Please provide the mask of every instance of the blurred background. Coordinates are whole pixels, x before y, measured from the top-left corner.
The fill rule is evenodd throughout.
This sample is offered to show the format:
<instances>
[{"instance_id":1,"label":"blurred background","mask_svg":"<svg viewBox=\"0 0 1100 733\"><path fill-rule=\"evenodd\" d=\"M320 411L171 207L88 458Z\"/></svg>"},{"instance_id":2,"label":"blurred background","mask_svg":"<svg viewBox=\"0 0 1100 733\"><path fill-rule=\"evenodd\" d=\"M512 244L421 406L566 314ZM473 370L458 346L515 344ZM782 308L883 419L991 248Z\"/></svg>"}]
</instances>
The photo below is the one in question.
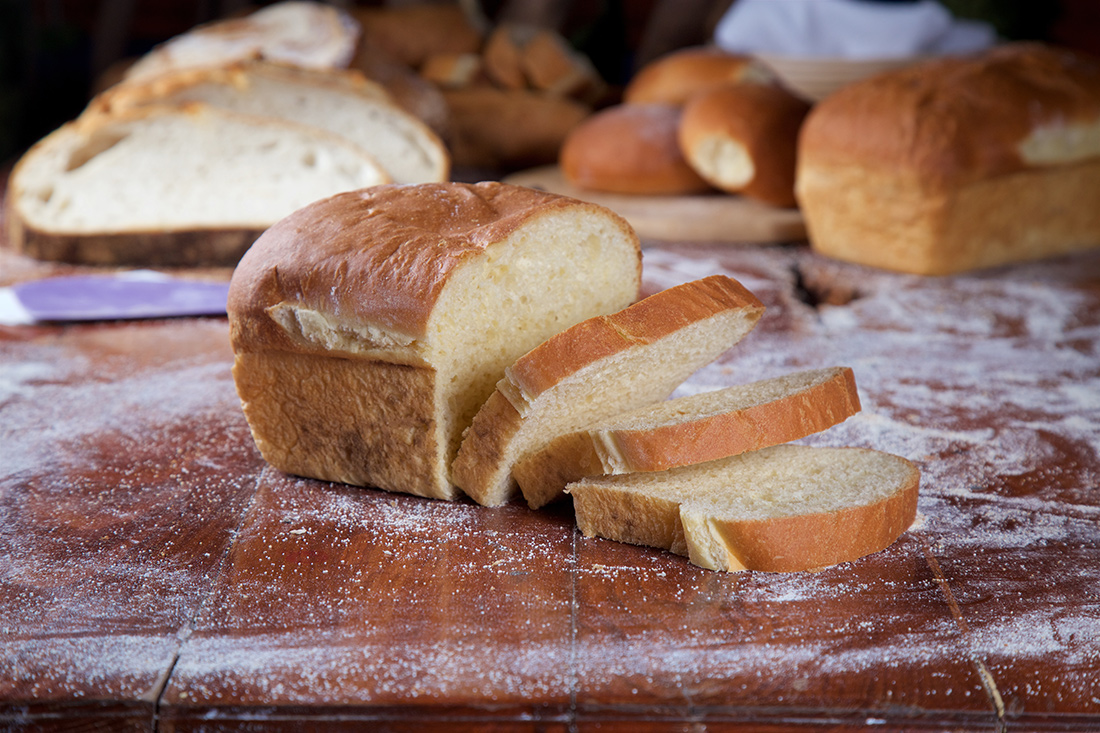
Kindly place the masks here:
<instances>
[{"instance_id":1,"label":"blurred background","mask_svg":"<svg viewBox=\"0 0 1100 733\"><path fill-rule=\"evenodd\" d=\"M202 22L241 13L271 3L240 0L0 0L0 164L10 162L26 147L81 111L93 92L116 66L149 50L153 46ZM508 20L542 23L556 27L576 48L586 53L612 88L622 85L641 64L673 49L707 42L715 24L733 0L591 0L586 2L482 0L479 4L486 17L493 22ZM1095 0L942 0L957 17L987 20L1005 40L1044 40L1100 55L1100 3ZM343 7L371 7L386 3L346 0L334 3Z\"/></svg>"}]
</instances>

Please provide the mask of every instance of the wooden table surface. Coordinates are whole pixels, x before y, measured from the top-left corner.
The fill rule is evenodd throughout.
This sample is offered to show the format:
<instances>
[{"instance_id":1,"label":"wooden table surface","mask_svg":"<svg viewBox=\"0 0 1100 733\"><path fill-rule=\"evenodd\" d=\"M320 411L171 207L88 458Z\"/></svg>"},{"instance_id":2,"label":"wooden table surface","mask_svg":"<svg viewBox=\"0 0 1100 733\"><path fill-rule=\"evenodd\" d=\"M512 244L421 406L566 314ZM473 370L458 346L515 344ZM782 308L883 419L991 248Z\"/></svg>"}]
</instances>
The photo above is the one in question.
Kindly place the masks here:
<instances>
[{"instance_id":1,"label":"wooden table surface","mask_svg":"<svg viewBox=\"0 0 1100 733\"><path fill-rule=\"evenodd\" d=\"M873 556L811 574L719 573L696 568L679 556L579 535L567 504L535 513L518 504L488 509L295 478L266 467L252 442L233 387L227 321L217 318L0 328L0 728L195 731L276 729L677 730L850 730L1097 730L1100 720L1100 253L950 278L897 275L829 262L802 246L659 245L644 251L646 293L713 272L736 276L769 306L757 330L683 388L697 391L835 363L853 367L865 410L806 443L876 447L911 458L923 471L918 521L895 545ZM66 271L0 250L0 284Z\"/></svg>"}]
</instances>

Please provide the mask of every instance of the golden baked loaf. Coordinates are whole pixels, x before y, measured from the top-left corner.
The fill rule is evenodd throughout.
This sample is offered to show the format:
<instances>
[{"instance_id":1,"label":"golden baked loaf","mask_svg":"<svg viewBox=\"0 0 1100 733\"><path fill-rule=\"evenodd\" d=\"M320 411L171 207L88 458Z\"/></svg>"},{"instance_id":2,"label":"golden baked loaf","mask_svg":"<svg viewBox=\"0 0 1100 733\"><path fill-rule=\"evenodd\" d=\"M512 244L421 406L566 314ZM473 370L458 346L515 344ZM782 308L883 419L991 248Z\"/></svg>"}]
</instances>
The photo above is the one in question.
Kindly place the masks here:
<instances>
[{"instance_id":1,"label":"golden baked loaf","mask_svg":"<svg viewBox=\"0 0 1100 733\"><path fill-rule=\"evenodd\" d=\"M727 192L740 194L780 207L795 206L794 184L799 130L810 107L808 103L780 86L751 83L720 86L698 94L685 105L679 129L679 141L682 153L693 169L712 185Z\"/></svg>"},{"instance_id":2,"label":"golden baked loaf","mask_svg":"<svg viewBox=\"0 0 1100 733\"><path fill-rule=\"evenodd\" d=\"M632 78L623 91L623 102L628 103L654 103L682 105L698 93L719 86L746 82L771 83L777 78L770 69L757 60L749 56L727 52L715 47L692 47L679 50L660 57L645 66Z\"/></svg>"},{"instance_id":3,"label":"golden baked loaf","mask_svg":"<svg viewBox=\"0 0 1100 733\"><path fill-rule=\"evenodd\" d=\"M1008 44L977 56L934 60L876 76L843 88L818 104L805 120L799 143L796 190L814 249L836 258L895 270L925 274L945 274L1067 253L1100 245L1100 61L1073 51L1037 44Z\"/></svg>"},{"instance_id":4,"label":"golden baked loaf","mask_svg":"<svg viewBox=\"0 0 1100 733\"><path fill-rule=\"evenodd\" d=\"M666 104L624 104L606 108L590 116L571 131L562 145L559 161L562 173L566 180L577 187L613 193L663 195L696 193L711 190L710 186L686 161L681 151L678 134L682 110L678 107Z\"/></svg>"},{"instance_id":5,"label":"golden baked loaf","mask_svg":"<svg viewBox=\"0 0 1100 733\"><path fill-rule=\"evenodd\" d=\"M526 188L496 183L381 186L331 197L301 209L267 230L246 254L232 277L228 303L236 386L257 445L267 462L291 474L446 499L457 496L448 474L463 432L511 362L552 335L589 317L622 309L638 296L642 260L637 237L624 220L602 207Z\"/></svg>"}]
</instances>

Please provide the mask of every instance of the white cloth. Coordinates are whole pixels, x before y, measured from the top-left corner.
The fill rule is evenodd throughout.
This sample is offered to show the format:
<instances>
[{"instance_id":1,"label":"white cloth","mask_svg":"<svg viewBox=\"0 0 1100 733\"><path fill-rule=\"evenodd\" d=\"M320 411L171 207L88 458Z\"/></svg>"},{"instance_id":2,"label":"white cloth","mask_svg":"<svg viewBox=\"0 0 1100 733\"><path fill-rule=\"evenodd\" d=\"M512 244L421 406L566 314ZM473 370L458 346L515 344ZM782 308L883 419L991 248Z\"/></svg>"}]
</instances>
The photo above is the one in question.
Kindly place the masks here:
<instances>
[{"instance_id":1,"label":"white cloth","mask_svg":"<svg viewBox=\"0 0 1100 733\"><path fill-rule=\"evenodd\" d=\"M714 40L718 46L730 52L763 55L860 59L887 59L917 56L976 52L996 43L996 34L989 24L957 19L936 0L923 0L911 3L882 3L865 0L737 0L716 25Z\"/></svg>"}]
</instances>

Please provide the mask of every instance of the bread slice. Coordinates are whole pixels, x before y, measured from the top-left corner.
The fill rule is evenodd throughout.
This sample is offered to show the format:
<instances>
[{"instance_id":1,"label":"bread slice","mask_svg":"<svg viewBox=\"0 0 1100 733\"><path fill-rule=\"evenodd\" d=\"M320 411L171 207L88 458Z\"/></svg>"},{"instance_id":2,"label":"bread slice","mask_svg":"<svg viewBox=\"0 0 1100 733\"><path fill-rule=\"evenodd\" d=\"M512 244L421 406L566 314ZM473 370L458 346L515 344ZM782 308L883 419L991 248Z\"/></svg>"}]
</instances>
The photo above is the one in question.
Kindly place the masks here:
<instances>
[{"instance_id":1,"label":"bread slice","mask_svg":"<svg viewBox=\"0 0 1100 733\"><path fill-rule=\"evenodd\" d=\"M517 462L512 472L528 504L535 509L561 496L565 486L586 476L661 471L680 466L700 463L795 440L835 425L859 411L860 407L853 372L844 366L793 373L780 377L679 398L631 411L558 437L541 450Z\"/></svg>"},{"instance_id":2,"label":"bread slice","mask_svg":"<svg viewBox=\"0 0 1100 733\"><path fill-rule=\"evenodd\" d=\"M720 460L659 472L588 478L569 485L567 491L573 498L579 528L586 535L660 548L687 556L692 563L707 569L785 572L810 570L856 559L888 547L910 526L915 518L920 474L915 466L901 457L865 448L817 448L799 445L780 445Z\"/></svg>"},{"instance_id":3,"label":"bread slice","mask_svg":"<svg viewBox=\"0 0 1100 733\"><path fill-rule=\"evenodd\" d=\"M664 290L610 316L590 319L554 336L513 363L474 420L464 439L452 470L456 484L478 503L491 506L503 504L514 495L516 486L510 470L518 462L562 434L575 431L597 421L665 398L688 376L730 348L754 327L765 307L735 279L717 275Z\"/></svg>"},{"instance_id":4,"label":"bread slice","mask_svg":"<svg viewBox=\"0 0 1100 733\"><path fill-rule=\"evenodd\" d=\"M361 32L359 24L348 12L329 4L299 0L285 0L260 9L246 16L213 21L196 27L157 46L134 63L126 72L126 79L146 79L171 71L183 69L216 67L237 62L255 59L273 61L310 69L329 69L346 68L354 57Z\"/></svg>"},{"instance_id":5,"label":"bread slice","mask_svg":"<svg viewBox=\"0 0 1100 733\"><path fill-rule=\"evenodd\" d=\"M130 82L117 85L93 100L86 114L113 113L142 106L199 102L222 109L255 115L272 117L321 128L344 137L368 152L396 183L416 183L448 180L450 159L443 143L425 124L396 105L382 86L368 80L359 72L315 71L262 62L242 62L222 67L169 72L143 82Z\"/></svg>"},{"instance_id":6,"label":"bread slice","mask_svg":"<svg viewBox=\"0 0 1100 733\"><path fill-rule=\"evenodd\" d=\"M271 227L251 248L233 273L228 302L236 386L257 445L266 460L287 473L444 499L458 496L448 474L463 432L512 361L556 333L590 317L619 310L637 299L642 268L638 238L622 218L602 207L527 188L496 183L385 185L316 202Z\"/></svg>"},{"instance_id":7,"label":"bread slice","mask_svg":"<svg viewBox=\"0 0 1100 733\"><path fill-rule=\"evenodd\" d=\"M273 120L223 112L203 105L142 108L117 115L91 115L65 125L34 145L14 167L9 183L7 219L13 247L33 257L87 264L180 266L234 264L259 233L289 213L313 201L338 192L388 182L388 176L368 153L342 138L318 129Z\"/></svg>"}]
</instances>

